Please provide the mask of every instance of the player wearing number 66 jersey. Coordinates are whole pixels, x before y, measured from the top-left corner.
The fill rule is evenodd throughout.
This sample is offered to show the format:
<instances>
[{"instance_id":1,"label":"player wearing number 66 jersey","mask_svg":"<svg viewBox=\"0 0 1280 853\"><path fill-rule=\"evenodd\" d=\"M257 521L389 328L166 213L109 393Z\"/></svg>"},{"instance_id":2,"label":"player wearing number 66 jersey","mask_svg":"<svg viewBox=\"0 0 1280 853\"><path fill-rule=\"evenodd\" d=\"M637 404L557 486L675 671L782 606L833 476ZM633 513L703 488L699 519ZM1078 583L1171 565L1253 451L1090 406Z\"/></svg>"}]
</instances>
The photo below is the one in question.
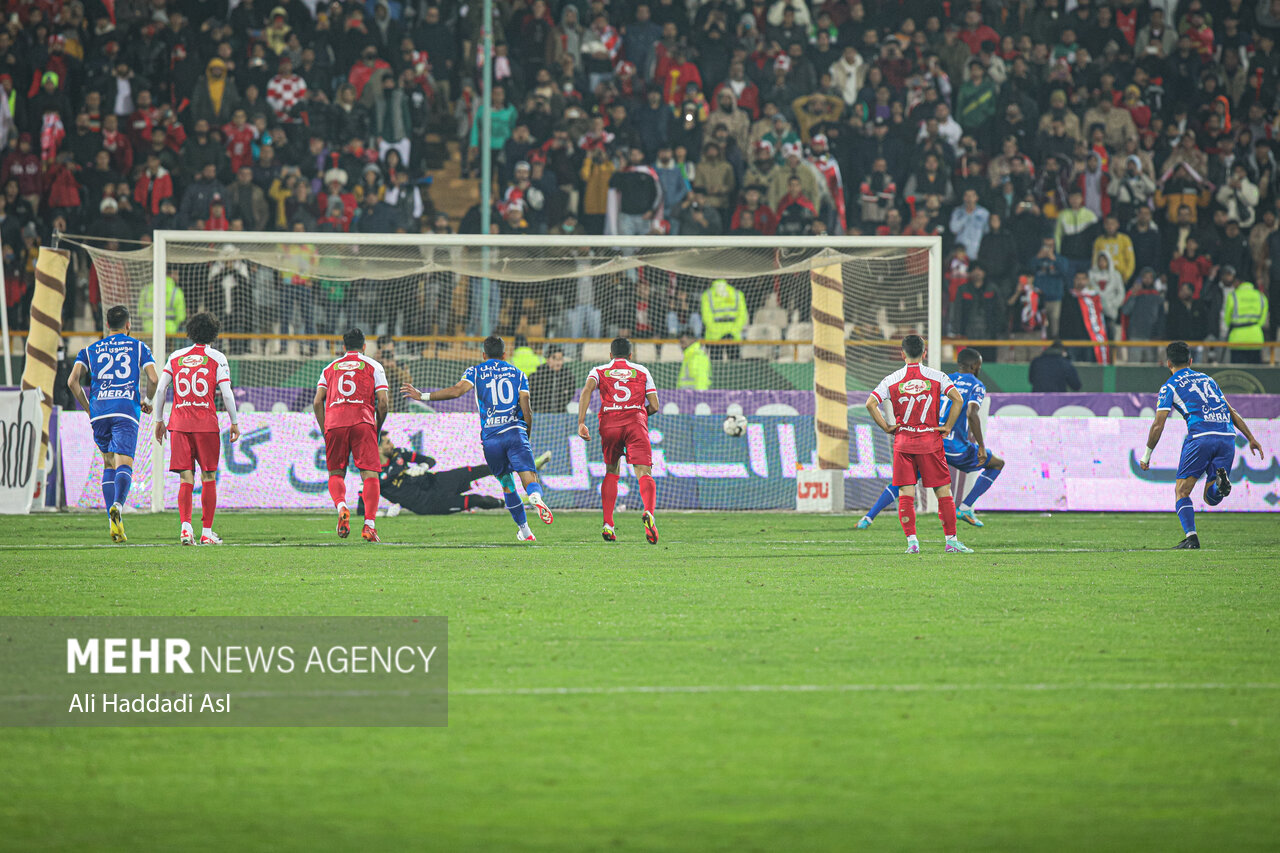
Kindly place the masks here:
<instances>
[{"instance_id":1,"label":"player wearing number 66 jersey","mask_svg":"<svg viewBox=\"0 0 1280 853\"><path fill-rule=\"evenodd\" d=\"M195 545L192 518L195 466L199 464L202 484L202 526L201 545L221 544L221 540L212 529L217 499L216 473L219 465L221 438L215 403L219 392L231 422L230 441L238 441L239 431L235 400L231 388L228 362L224 354L210 346L220 333L220 324L214 315L206 312L195 315L187 320L187 335L193 344L171 354L160 376L154 402L156 440L163 443L167 433L171 441L169 471L178 473L180 478L178 505L181 526L180 541L182 545ZM164 417L166 391L171 384L173 388L173 406L167 425Z\"/></svg>"},{"instance_id":2,"label":"player wearing number 66 jersey","mask_svg":"<svg viewBox=\"0 0 1280 853\"><path fill-rule=\"evenodd\" d=\"M950 433L964 408L964 400L951 379L942 372L920 364L924 351L924 341L919 335L907 335L902 342L903 367L883 379L866 401L866 406L878 426L894 436L893 483L899 490L899 517L908 541L907 553L920 553L915 527L914 492L917 479L927 488L932 488L938 498L940 516L946 537L945 552L972 553L956 536L956 510L950 487L950 478L943 446L943 436ZM939 402L944 395L952 402L945 425L938 425ZM879 408L885 400L891 404L896 422L891 426Z\"/></svg>"},{"instance_id":3,"label":"player wearing number 66 jersey","mask_svg":"<svg viewBox=\"0 0 1280 853\"><path fill-rule=\"evenodd\" d=\"M345 476L349 459L354 460L363 482L362 492L365 511L362 537L369 542L379 542L375 522L380 495L381 462L378 437L389 408L389 396L386 376L381 364L364 355L365 336L359 329L352 329L343 334L345 353L325 368L318 382L313 407L317 422L324 435L330 495L338 512L337 534L342 539L350 534L350 512L345 500L346 491Z\"/></svg>"},{"instance_id":4,"label":"player wearing number 66 jersey","mask_svg":"<svg viewBox=\"0 0 1280 853\"><path fill-rule=\"evenodd\" d=\"M616 337L610 344L611 361L592 369L579 400L579 437L590 442L590 432L584 421L594 391L600 390L599 428L606 473L601 489L604 524L602 535L606 541L616 541L613 516L617 497L621 459L624 455L634 468L644 509L642 516L646 537L651 544L657 544L658 533L654 516L656 501L656 485L651 475L652 451L648 431L648 417L658 412L658 400L654 381L646 368L628 360L632 350L630 340Z\"/></svg>"},{"instance_id":5,"label":"player wearing number 66 jersey","mask_svg":"<svg viewBox=\"0 0 1280 853\"><path fill-rule=\"evenodd\" d=\"M536 537L528 526L526 513L520 497L515 488L514 475L518 475L529 498L544 523L552 524L553 516L543 497L529 440L532 418L528 380L524 373L505 360L505 342L499 336L489 336L483 343L483 351L487 360L466 370L462 378L453 387L424 393L410 385L402 386L403 394L414 400L445 400L458 398L474 389L481 422L481 440L487 464L503 488L505 505L517 526L517 537L519 541L536 542Z\"/></svg>"}]
</instances>

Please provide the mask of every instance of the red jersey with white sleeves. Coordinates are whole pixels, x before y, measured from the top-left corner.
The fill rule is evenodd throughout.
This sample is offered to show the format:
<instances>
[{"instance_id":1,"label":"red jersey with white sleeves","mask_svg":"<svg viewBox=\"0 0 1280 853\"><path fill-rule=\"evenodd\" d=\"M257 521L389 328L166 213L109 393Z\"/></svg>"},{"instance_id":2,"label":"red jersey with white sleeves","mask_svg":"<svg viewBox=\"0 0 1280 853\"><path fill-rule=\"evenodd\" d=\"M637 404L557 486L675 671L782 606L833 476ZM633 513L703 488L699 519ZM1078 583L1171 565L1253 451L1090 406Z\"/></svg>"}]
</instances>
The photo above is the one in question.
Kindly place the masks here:
<instances>
[{"instance_id":1,"label":"red jersey with white sleeves","mask_svg":"<svg viewBox=\"0 0 1280 853\"><path fill-rule=\"evenodd\" d=\"M895 421L899 426L894 439L894 450L912 452L929 452L942 447L942 435L937 432L940 399L955 385L945 373L917 363L908 363L902 368L884 378L871 394L880 402L890 401Z\"/></svg>"},{"instance_id":2,"label":"red jersey with white sleeves","mask_svg":"<svg viewBox=\"0 0 1280 853\"><path fill-rule=\"evenodd\" d=\"M230 385L229 364L223 353L209 346L197 344L175 351L166 362L163 371L173 389L173 404L168 423L168 430L189 433L220 432L215 403L220 384Z\"/></svg>"},{"instance_id":3,"label":"red jersey with white sleeves","mask_svg":"<svg viewBox=\"0 0 1280 853\"><path fill-rule=\"evenodd\" d=\"M657 390L649 370L620 357L606 364L598 366L591 371L590 376L595 379L601 400L599 418L602 429L607 425L635 420L647 425L646 400L647 394Z\"/></svg>"},{"instance_id":4,"label":"red jersey with white sleeves","mask_svg":"<svg viewBox=\"0 0 1280 853\"><path fill-rule=\"evenodd\" d=\"M358 352L348 352L328 365L324 370L318 382L318 387L327 389L325 407L325 430L364 424L376 426L375 392L389 388L385 373L380 363Z\"/></svg>"}]
</instances>

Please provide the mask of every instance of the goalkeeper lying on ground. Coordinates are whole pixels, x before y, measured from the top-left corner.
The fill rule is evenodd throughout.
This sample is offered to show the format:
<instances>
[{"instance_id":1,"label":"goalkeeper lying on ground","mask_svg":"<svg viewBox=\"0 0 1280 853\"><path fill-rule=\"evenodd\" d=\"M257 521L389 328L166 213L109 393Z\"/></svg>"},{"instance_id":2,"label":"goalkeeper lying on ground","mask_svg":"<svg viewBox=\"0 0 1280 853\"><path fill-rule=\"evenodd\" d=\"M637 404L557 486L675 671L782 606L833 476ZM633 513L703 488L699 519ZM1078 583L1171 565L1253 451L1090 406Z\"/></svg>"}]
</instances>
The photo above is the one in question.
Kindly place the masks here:
<instances>
[{"instance_id":1,"label":"goalkeeper lying on ground","mask_svg":"<svg viewBox=\"0 0 1280 853\"><path fill-rule=\"evenodd\" d=\"M505 506L501 499L467 493L474 487L474 482L491 476L489 466L481 465L433 472L435 459L407 448L397 448L384 430L380 437L379 448L382 466L380 475L381 495L388 504L388 515L396 515L401 507L418 514L446 514L477 509L497 509ZM536 467L542 468L550 458L549 451L535 460ZM362 497L356 514L363 513Z\"/></svg>"}]
</instances>

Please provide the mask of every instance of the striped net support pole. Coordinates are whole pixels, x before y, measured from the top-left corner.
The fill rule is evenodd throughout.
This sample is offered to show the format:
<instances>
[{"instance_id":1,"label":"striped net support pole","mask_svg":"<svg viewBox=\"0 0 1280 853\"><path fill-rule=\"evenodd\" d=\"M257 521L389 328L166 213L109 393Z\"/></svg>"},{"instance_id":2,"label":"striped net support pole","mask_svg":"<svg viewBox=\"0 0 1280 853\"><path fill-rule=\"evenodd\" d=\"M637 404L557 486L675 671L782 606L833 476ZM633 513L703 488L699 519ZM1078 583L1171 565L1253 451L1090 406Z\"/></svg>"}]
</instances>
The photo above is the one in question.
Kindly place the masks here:
<instances>
[{"instance_id":1,"label":"striped net support pole","mask_svg":"<svg viewBox=\"0 0 1280 853\"><path fill-rule=\"evenodd\" d=\"M846 387L846 351L844 343L844 289L842 264L814 268L811 274L815 397L815 424L819 468L845 470L849 463L848 409Z\"/></svg>"},{"instance_id":2,"label":"striped net support pole","mask_svg":"<svg viewBox=\"0 0 1280 853\"><path fill-rule=\"evenodd\" d=\"M58 368L57 354L61 338L62 325L61 320L65 291L65 280L70 258L70 252L41 247L37 258L36 271L36 285L30 310L30 330L27 340L25 365L21 383L22 390L39 388L43 393L41 446L37 459L42 470L47 457L49 440L49 426L53 405L54 386Z\"/></svg>"}]
</instances>

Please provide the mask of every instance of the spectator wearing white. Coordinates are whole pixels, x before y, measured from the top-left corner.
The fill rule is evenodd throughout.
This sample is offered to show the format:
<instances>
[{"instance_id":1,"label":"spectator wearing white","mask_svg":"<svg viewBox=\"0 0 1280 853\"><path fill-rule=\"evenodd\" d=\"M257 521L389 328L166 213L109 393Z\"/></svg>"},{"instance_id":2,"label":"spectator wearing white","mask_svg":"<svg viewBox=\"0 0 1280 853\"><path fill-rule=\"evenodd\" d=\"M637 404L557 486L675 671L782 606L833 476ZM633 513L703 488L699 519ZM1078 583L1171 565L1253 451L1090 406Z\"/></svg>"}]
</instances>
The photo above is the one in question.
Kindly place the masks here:
<instances>
[{"instance_id":1,"label":"spectator wearing white","mask_svg":"<svg viewBox=\"0 0 1280 853\"><path fill-rule=\"evenodd\" d=\"M853 45L845 45L842 56L833 63L829 69L833 79L834 85L846 105L852 106L857 102L859 91L865 79L867 66L861 55Z\"/></svg>"},{"instance_id":2,"label":"spectator wearing white","mask_svg":"<svg viewBox=\"0 0 1280 853\"><path fill-rule=\"evenodd\" d=\"M1096 253L1087 277L1100 293L1103 311L1108 327L1108 337L1114 339L1120 308L1125 299L1126 291L1122 276L1116 268L1109 253L1102 251Z\"/></svg>"},{"instance_id":3,"label":"spectator wearing white","mask_svg":"<svg viewBox=\"0 0 1280 853\"><path fill-rule=\"evenodd\" d=\"M1259 188L1248 179L1248 170L1244 163L1240 162L1233 165L1228 181L1218 189L1215 198L1226 210L1228 219L1236 219L1243 230L1249 228L1254 224L1259 196Z\"/></svg>"},{"instance_id":4,"label":"spectator wearing white","mask_svg":"<svg viewBox=\"0 0 1280 853\"><path fill-rule=\"evenodd\" d=\"M954 209L951 214L949 226L958 243L964 246L969 257L977 259L982 239L987 231L990 214L987 209L978 204L978 192L970 187L964 191L962 205Z\"/></svg>"}]
</instances>

